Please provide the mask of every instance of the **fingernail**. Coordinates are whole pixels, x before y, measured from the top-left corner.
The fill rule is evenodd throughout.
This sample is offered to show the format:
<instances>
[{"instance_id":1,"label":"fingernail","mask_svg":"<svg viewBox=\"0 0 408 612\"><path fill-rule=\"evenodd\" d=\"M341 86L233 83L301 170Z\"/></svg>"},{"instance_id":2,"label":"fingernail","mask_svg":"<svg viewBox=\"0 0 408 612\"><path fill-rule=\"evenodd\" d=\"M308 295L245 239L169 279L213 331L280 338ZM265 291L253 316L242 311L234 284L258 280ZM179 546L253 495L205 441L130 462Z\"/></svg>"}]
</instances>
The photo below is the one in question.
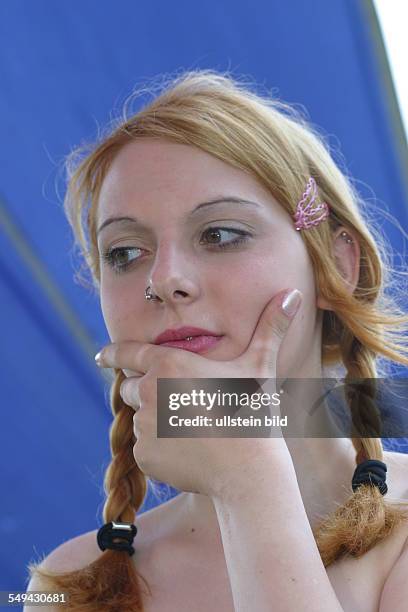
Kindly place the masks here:
<instances>
[{"instance_id":1,"label":"fingernail","mask_svg":"<svg viewBox=\"0 0 408 612\"><path fill-rule=\"evenodd\" d=\"M100 367L102 366L102 350L96 354L94 358L97 365Z\"/></svg>"},{"instance_id":2,"label":"fingernail","mask_svg":"<svg viewBox=\"0 0 408 612\"><path fill-rule=\"evenodd\" d=\"M301 293L298 289L294 289L287 293L286 293L282 302L282 309L287 316L293 316L297 311L300 305L301 299Z\"/></svg>"}]
</instances>

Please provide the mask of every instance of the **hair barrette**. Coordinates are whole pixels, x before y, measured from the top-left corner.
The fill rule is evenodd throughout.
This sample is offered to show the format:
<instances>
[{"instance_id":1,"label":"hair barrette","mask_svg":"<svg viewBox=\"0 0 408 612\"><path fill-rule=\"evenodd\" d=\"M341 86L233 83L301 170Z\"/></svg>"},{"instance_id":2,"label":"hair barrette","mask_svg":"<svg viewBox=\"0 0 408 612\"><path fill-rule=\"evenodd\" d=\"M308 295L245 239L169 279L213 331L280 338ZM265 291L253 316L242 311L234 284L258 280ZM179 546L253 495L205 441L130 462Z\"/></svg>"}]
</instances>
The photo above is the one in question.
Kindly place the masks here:
<instances>
[{"instance_id":1,"label":"hair barrette","mask_svg":"<svg viewBox=\"0 0 408 612\"><path fill-rule=\"evenodd\" d=\"M294 217L295 228L298 232L302 229L308 229L317 225L328 217L330 212L329 207L325 202L316 203L317 195L317 187L315 181L311 176L308 181L306 189L297 205Z\"/></svg>"}]
</instances>

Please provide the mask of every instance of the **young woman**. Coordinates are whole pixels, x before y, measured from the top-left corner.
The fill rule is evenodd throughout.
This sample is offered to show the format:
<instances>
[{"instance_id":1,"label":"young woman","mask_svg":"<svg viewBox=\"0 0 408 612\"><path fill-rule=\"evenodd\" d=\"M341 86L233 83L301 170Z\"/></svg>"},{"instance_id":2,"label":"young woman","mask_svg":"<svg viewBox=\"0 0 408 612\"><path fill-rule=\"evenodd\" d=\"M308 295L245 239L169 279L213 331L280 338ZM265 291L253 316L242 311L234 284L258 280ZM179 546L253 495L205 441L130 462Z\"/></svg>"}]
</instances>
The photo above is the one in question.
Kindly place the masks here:
<instances>
[{"instance_id":1,"label":"young woman","mask_svg":"<svg viewBox=\"0 0 408 612\"><path fill-rule=\"evenodd\" d=\"M344 367L344 379L376 379L381 373L378 357L408 365L408 351L404 339L408 318L386 293L392 280L381 235L363 214L365 206L313 128L289 105L259 94L233 77L207 70L186 73L175 79L148 105L113 126L90 151L81 149L68 159L69 178L65 209L92 276L111 341L99 354L98 366L114 371L110 399L114 418L110 432L112 460L105 477L104 527L63 543L39 564L30 564L30 589L67 593L67 610L96 612L133 611L255 612L301 610L332 612L401 612L406 607L408 559L408 456L382 450L381 437L273 438L157 438L156 378L245 378L324 379L330 366ZM177 497L143 514L137 514L146 494L147 477L168 483L182 491ZM379 406L366 394L357 403L347 397L353 422L364 421L374 431L380 431ZM188 326L200 329L181 331L190 338L172 345L156 344L160 333ZM300 393L294 399L295 409L315 400Z\"/></svg>"}]
</instances>

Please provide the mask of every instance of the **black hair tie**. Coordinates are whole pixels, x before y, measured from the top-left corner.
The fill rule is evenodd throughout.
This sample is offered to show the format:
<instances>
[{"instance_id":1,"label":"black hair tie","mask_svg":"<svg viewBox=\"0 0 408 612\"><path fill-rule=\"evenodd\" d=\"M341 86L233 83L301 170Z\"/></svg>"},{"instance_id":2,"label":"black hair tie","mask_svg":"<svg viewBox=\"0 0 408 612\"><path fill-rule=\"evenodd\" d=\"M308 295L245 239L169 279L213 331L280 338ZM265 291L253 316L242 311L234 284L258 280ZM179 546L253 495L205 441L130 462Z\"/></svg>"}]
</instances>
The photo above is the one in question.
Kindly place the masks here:
<instances>
[{"instance_id":1,"label":"black hair tie","mask_svg":"<svg viewBox=\"0 0 408 612\"><path fill-rule=\"evenodd\" d=\"M112 521L105 524L97 531L97 541L99 548L103 551L109 549L128 552L129 556L133 555L135 551L132 545L135 536L137 532L137 528L134 524L126 523L116 523ZM113 541L118 538L122 541Z\"/></svg>"},{"instance_id":2,"label":"black hair tie","mask_svg":"<svg viewBox=\"0 0 408 612\"><path fill-rule=\"evenodd\" d=\"M386 477L387 467L384 462L377 460L366 460L359 464L356 469L352 481L352 486L353 492L360 486L363 484L370 484L378 487L382 495L386 494L388 490L386 483Z\"/></svg>"}]
</instances>

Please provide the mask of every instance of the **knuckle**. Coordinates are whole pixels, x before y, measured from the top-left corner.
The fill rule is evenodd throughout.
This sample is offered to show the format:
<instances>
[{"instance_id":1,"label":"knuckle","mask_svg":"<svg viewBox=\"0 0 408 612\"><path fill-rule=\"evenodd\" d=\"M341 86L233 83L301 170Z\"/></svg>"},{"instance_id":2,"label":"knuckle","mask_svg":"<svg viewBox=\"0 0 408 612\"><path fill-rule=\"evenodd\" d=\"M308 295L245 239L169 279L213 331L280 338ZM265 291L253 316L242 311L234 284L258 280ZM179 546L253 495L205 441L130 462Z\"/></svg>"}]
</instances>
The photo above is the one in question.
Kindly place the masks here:
<instances>
[{"instance_id":1,"label":"knuckle","mask_svg":"<svg viewBox=\"0 0 408 612\"><path fill-rule=\"evenodd\" d=\"M118 361L119 353L119 346L115 344L114 344L109 347L109 353L112 360L112 361L116 362Z\"/></svg>"},{"instance_id":2,"label":"knuckle","mask_svg":"<svg viewBox=\"0 0 408 612\"><path fill-rule=\"evenodd\" d=\"M178 351L172 351L174 350L165 352L161 360L161 366L165 369L166 373L171 373L175 371L177 367L180 362L180 356Z\"/></svg>"},{"instance_id":3,"label":"knuckle","mask_svg":"<svg viewBox=\"0 0 408 612\"><path fill-rule=\"evenodd\" d=\"M138 444L134 445L133 455L136 463L139 468L144 474L148 474L148 465L144 457L143 453L139 452L141 448L138 448Z\"/></svg>"},{"instance_id":4,"label":"knuckle","mask_svg":"<svg viewBox=\"0 0 408 612\"><path fill-rule=\"evenodd\" d=\"M147 402L149 398L148 381L147 382L145 378L143 381L138 384L138 396L139 402L145 403Z\"/></svg>"},{"instance_id":5,"label":"knuckle","mask_svg":"<svg viewBox=\"0 0 408 612\"><path fill-rule=\"evenodd\" d=\"M263 377L270 378L271 372L275 370L276 364L277 354L269 352L262 355L259 360L258 365L257 371L256 373L258 377Z\"/></svg>"},{"instance_id":6,"label":"knuckle","mask_svg":"<svg viewBox=\"0 0 408 612\"><path fill-rule=\"evenodd\" d=\"M144 474L148 475L152 475L151 472L152 466L143 441L144 435L138 435L140 436L135 436L136 442L133 448L133 456L138 467Z\"/></svg>"},{"instance_id":7,"label":"knuckle","mask_svg":"<svg viewBox=\"0 0 408 612\"><path fill-rule=\"evenodd\" d=\"M133 378L129 378L124 380L121 384L120 389L120 394L124 402L128 405L132 406L138 403L138 395L139 397L138 388L138 381Z\"/></svg>"},{"instance_id":8,"label":"knuckle","mask_svg":"<svg viewBox=\"0 0 408 612\"><path fill-rule=\"evenodd\" d=\"M288 325L287 321L279 318L275 323L274 329L274 333L277 338L281 339L285 336L288 326Z\"/></svg>"},{"instance_id":9,"label":"knuckle","mask_svg":"<svg viewBox=\"0 0 408 612\"><path fill-rule=\"evenodd\" d=\"M129 400L127 394L127 387L128 379L126 379L121 383L119 392L122 399L126 404L129 404Z\"/></svg>"},{"instance_id":10,"label":"knuckle","mask_svg":"<svg viewBox=\"0 0 408 612\"><path fill-rule=\"evenodd\" d=\"M142 362L147 358L151 350L151 347L147 345L143 345L139 350L139 357Z\"/></svg>"},{"instance_id":11,"label":"knuckle","mask_svg":"<svg viewBox=\"0 0 408 612\"><path fill-rule=\"evenodd\" d=\"M256 368L251 377L256 379L257 378L263 379L271 377L271 373L275 367L275 356L268 354L258 361Z\"/></svg>"},{"instance_id":12,"label":"knuckle","mask_svg":"<svg viewBox=\"0 0 408 612\"><path fill-rule=\"evenodd\" d=\"M135 460L138 465L138 466L143 472L142 463L142 459L139 453L139 449L140 443L136 443L134 447L133 448L133 455ZM136 441L138 441L138 437L136 435Z\"/></svg>"},{"instance_id":13,"label":"knuckle","mask_svg":"<svg viewBox=\"0 0 408 612\"><path fill-rule=\"evenodd\" d=\"M254 339L256 340L253 340L251 345L254 352L254 354L262 354L265 349L264 342L258 339Z\"/></svg>"}]
</instances>

